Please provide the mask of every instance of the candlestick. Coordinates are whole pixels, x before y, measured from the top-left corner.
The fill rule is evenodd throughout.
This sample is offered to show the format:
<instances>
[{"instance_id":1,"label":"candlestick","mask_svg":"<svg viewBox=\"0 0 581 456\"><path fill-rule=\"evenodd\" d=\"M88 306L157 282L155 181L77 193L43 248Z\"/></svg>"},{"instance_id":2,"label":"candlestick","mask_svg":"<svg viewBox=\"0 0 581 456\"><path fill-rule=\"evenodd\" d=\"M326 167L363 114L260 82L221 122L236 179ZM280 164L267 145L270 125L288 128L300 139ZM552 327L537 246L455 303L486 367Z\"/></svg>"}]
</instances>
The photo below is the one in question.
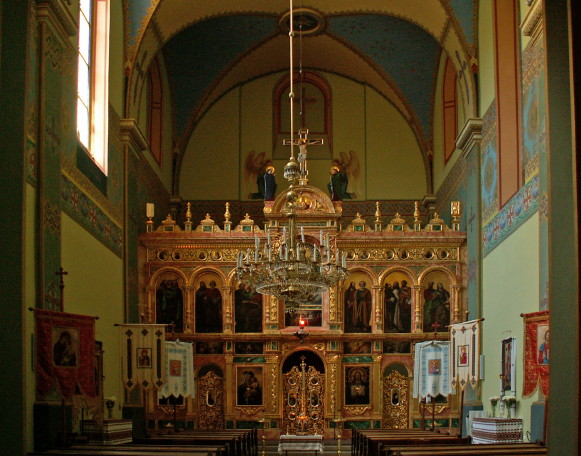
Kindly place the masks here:
<instances>
[{"instance_id":1,"label":"candlestick","mask_svg":"<svg viewBox=\"0 0 581 456\"><path fill-rule=\"evenodd\" d=\"M154 216L154 204L152 203L146 203L146 216L149 218L153 218Z\"/></svg>"}]
</instances>

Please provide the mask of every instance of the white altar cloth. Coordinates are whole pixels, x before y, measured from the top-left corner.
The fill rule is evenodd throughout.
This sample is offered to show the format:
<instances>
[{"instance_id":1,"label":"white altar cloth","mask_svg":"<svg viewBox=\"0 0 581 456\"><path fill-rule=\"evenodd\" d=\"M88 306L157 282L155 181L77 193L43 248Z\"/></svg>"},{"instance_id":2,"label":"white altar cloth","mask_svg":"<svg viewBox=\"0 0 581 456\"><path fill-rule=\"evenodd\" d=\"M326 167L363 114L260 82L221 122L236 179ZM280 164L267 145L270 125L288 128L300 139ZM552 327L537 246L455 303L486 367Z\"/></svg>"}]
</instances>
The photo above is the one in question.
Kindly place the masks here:
<instances>
[{"instance_id":1,"label":"white altar cloth","mask_svg":"<svg viewBox=\"0 0 581 456\"><path fill-rule=\"evenodd\" d=\"M324 448L323 444L322 435L280 435L279 441L278 452L281 453L291 451L313 451L317 454L322 454Z\"/></svg>"}]
</instances>

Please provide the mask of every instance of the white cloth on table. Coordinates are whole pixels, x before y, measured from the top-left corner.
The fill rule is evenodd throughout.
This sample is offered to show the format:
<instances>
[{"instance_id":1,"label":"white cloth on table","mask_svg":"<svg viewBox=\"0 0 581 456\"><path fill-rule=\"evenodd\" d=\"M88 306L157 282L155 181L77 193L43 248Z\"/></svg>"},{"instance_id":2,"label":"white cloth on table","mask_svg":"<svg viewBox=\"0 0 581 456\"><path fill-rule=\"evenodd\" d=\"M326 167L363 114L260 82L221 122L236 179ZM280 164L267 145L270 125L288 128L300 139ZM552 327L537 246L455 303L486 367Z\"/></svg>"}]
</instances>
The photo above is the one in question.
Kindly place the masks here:
<instances>
[{"instance_id":1,"label":"white cloth on table","mask_svg":"<svg viewBox=\"0 0 581 456\"><path fill-rule=\"evenodd\" d=\"M278 452L282 453L286 451L318 451L321 455L324 449L322 435L280 435L279 442Z\"/></svg>"}]
</instances>

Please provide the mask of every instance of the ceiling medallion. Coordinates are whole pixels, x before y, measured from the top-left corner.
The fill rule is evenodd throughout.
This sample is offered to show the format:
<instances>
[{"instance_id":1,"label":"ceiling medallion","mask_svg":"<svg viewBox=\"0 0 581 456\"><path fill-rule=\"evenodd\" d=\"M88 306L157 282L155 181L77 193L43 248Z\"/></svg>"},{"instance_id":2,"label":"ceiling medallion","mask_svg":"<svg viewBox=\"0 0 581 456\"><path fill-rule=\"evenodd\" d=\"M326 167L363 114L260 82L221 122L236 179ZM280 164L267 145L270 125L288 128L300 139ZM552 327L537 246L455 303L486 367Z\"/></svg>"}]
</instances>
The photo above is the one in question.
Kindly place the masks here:
<instances>
[{"instance_id":1,"label":"ceiling medallion","mask_svg":"<svg viewBox=\"0 0 581 456\"><path fill-rule=\"evenodd\" d=\"M308 8L297 8L293 10L293 27L296 35L301 35L305 36L310 35L316 35L324 32L326 25L326 19L318 12ZM279 27L287 34L291 26L289 25L290 12L286 12L279 20Z\"/></svg>"}]
</instances>

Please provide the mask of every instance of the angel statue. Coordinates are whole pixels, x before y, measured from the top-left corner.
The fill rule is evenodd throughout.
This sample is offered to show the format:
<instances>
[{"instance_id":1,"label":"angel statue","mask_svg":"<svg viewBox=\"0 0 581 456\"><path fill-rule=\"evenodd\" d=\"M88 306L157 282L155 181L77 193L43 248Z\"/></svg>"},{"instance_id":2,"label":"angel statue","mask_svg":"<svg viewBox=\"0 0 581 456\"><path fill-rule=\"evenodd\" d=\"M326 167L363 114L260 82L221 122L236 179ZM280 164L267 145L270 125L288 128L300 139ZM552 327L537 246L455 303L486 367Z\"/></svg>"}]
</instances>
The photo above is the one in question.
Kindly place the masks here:
<instances>
[{"instance_id":1,"label":"angel statue","mask_svg":"<svg viewBox=\"0 0 581 456\"><path fill-rule=\"evenodd\" d=\"M340 152L340 159L337 158L333 159L330 174L331 174L328 186L329 191L333 200L340 200L351 199L356 197L355 193L348 193L349 176L353 181L358 182L360 174L360 167L359 160L356 153L350 150L349 155L344 152Z\"/></svg>"},{"instance_id":2,"label":"angel statue","mask_svg":"<svg viewBox=\"0 0 581 456\"><path fill-rule=\"evenodd\" d=\"M251 192L248 197L251 199L256 199L273 200L276 190L275 169L272 165L272 160L265 157L265 153L263 152L256 154L256 151L250 151L247 156L244 163L244 172L245 182L251 182L255 177L257 188L257 192Z\"/></svg>"}]
</instances>

